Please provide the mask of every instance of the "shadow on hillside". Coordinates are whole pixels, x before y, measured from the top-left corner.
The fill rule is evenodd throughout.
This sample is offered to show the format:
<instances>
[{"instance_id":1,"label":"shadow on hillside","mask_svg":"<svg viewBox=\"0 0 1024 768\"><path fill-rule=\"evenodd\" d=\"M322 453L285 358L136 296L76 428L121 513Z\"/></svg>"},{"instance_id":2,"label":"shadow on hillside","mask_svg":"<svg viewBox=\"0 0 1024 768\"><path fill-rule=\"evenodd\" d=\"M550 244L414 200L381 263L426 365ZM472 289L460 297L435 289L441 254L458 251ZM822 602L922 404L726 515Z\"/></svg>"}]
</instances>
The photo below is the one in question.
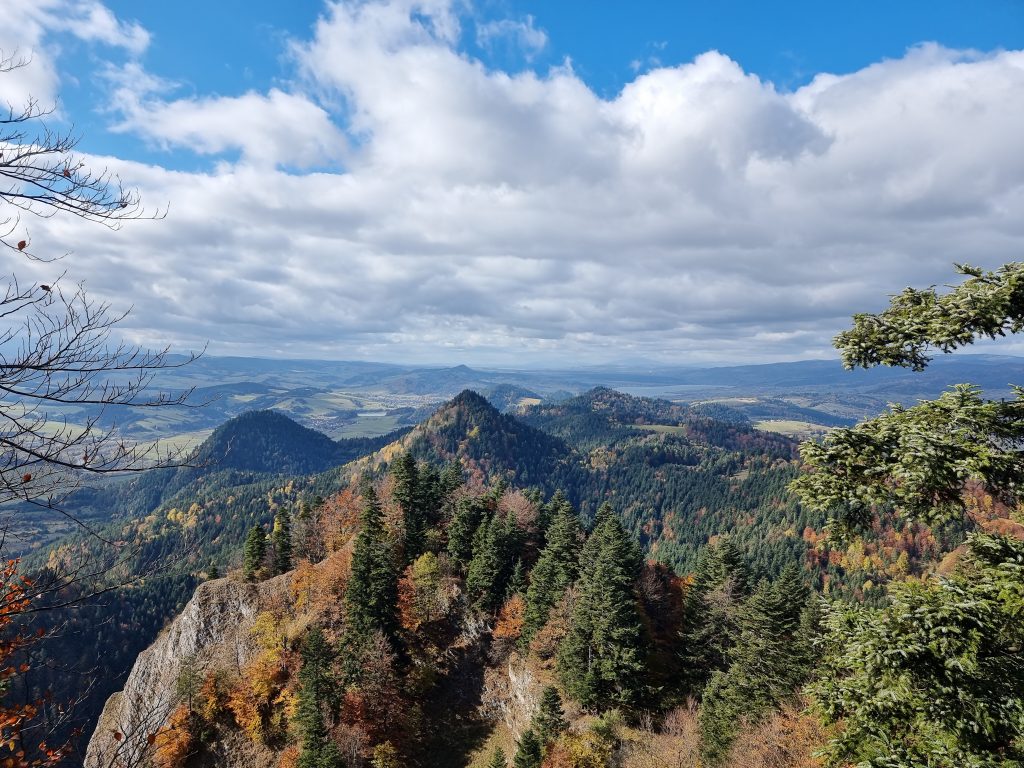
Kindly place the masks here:
<instances>
[{"instance_id":1,"label":"shadow on hillside","mask_svg":"<svg viewBox=\"0 0 1024 768\"><path fill-rule=\"evenodd\" d=\"M425 705L429 732L426 736L421 764L437 768L464 768L469 762L470 755L487 740L492 726L481 716L480 711L484 681L485 650L474 644L463 651L453 665L451 670L435 688Z\"/></svg>"}]
</instances>

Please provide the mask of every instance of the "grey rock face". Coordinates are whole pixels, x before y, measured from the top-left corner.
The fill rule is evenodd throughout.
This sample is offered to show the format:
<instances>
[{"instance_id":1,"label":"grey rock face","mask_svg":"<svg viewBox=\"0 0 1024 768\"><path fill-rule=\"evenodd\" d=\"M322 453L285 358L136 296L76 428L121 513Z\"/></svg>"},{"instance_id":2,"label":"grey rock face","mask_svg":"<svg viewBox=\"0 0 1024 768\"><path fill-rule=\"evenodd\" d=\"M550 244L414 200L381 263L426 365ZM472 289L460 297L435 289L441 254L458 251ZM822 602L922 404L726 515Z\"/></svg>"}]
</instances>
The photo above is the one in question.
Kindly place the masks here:
<instances>
[{"instance_id":1,"label":"grey rock face","mask_svg":"<svg viewBox=\"0 0 1024 768\"><path fill-rule=\"evenodd\" d=\"M132 768L145 765L147 758L147 738L161 727L177 704L175 689L184 662L195 664L199 670L212 666L241 668L255 654L249 631L268 592L280 586L280 578L256 585L227 579L218 579L201 584L184 610L147 650L140 654L126 682L124 690L115 694L107 701L87 750L85 768Z\"/></svg>"}]
</instances>

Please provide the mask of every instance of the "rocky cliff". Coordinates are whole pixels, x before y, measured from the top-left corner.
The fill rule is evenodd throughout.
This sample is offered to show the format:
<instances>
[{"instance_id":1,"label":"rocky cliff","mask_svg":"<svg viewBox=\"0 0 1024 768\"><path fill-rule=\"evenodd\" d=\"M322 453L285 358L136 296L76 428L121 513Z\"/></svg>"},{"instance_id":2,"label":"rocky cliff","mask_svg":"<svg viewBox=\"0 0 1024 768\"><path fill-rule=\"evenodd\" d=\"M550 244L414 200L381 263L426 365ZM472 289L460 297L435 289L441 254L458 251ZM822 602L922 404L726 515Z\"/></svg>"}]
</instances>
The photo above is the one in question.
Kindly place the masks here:
<instances>
[{"instance_id":1,"label":"rocky cliff","mask_svg":"<svg viewBox=\"0 0 1024 768\"><path fill-rule=\"evenodd\" d=\"M212 667L240 669L255 653L249 630L261 608L285 591L288 576L282 576L257 585L224 578L201 584L184 610L145 652L139 656L126 682L124 690L113 695L107 702L88 746L85 768L133 768L144 764L147 750L156 731L163 725L176 704L176 684L184 664L193 665L197 671Z\"/></svg>"}]
</instances>

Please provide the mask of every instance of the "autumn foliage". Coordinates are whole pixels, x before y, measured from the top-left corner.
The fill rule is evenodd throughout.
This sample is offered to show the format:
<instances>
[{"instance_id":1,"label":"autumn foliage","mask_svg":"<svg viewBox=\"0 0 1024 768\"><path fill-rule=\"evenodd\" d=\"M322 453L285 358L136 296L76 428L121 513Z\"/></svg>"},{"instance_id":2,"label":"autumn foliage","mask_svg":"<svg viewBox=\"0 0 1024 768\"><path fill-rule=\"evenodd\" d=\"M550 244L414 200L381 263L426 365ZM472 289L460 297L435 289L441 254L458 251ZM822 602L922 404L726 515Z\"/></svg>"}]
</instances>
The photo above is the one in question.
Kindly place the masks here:
<instances>
[{"instance_id":1,"label":"autumn foliage","mask_svg":"<svg viewBox=\"0 0 1024 768\"><path fill-rule=\"evenodd\" d=\"M518 639L522 633L526 606L523 597L519 594L514 594L505 604L499 613L493 632L493 637L497 639L507 639L511 640Z\"/></svg>"},{"instance_id":2,"label":"autumn foliage","mask_svg":"<svg viewBox=\"0 0 1024 768\"><path fill-rule=\"evenodd\" d=\"M29 671L29 664L17 662L18 657L36 637L41 636L44 631L40 629L36 636L28 636L18 628L17 617L27 612L32 604L29 592L33 586L32 580L19 574L19 560L7 560L0 572L0 655L0 695L5 699L14 678ZM25 731L29 724L39 713L42 702L16 703L0 700L0 768L24 768L53 765L62 759L65 749L51 749L44 743L37 745L26 744Z\"/></svg>"},{"instance_id":3,"label":"autumn foliage","mask_svg":"<svg viewBox=\"0 0 1024 768\"><path fill-rule=\"evenodd\" d=\"M154 764L155 768L182 768L194 747L193 722L194 716L185 705L181 705L173 712L166 725L159 730L155 738L155 747Z\"/></svg>"}]
</instances>

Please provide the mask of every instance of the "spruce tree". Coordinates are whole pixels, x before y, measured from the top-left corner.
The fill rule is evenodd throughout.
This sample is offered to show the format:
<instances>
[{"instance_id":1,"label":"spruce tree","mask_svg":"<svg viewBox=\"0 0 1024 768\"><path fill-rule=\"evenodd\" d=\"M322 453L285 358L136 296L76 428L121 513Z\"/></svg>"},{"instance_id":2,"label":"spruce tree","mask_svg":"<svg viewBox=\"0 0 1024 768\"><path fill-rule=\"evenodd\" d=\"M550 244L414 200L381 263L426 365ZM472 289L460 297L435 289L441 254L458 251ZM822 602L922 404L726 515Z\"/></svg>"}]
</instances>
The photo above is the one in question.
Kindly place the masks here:
<instances>
[{"instance_id":1,"label":"spruce tree","mask_svg":"<svg viewBox=\"0 0 1024 768\"><path fill-rule=\"evenodd\" d=\"M541 532L545 537L546 544L547 531L559 514L567 509L574 514L575 514L571 504L561 489L558 489L548 503L540 505L539 510L537 525Z\"/></svg>"},{"instance_id":2,"label":"spruce tree","mask_svg":"<svg viewBox=\"0 0 1024 768\"><path fill-rule=\"evenodd\" d=\"M341 756L337 747L329 738L323 715L323 708L329 702L333 685L330 674L330 649L320 629L314 627L306 636L302 650L302 665L298 674L299 689L298 702L294 719L300 737L300 753L297 768L341 768Z\"/></svg>"},{"instance_id":3,"label":"spruce tree","mask_svg":"<svg viewBox=\"0 0 1024 768\"><path fill-rule=\"evenodd\" d=\"M593 563L584 568L579 587L580 596L574 609L569 630L559 649L558 670L566 690L586 708L604 711L616 707L629 710L637 703L643 687L644 661L644 639L634 588L639 568L636 546L625 533L616 517L605 515L590 537L598 537L599 545Z\"/></svg>"},{"instance_id":4,"label":"spruce tree","mask_svg":"<svg viewBox=\"0 0 1024 768\"><path fill-rule=\"evenodd\" d=\"M587 537L583 546L579 551L578 557L579 567L581 575L587 575L589 570L593 568L598 558L598 554L604 541L604 531L607 526L615 517L614 512L610 505L606 502L600 506L594 518L589 535Z\"/></svg>"},{"instance_id":5,"label":"spruce tree","mask_svg":"<svg viewBox=\"0 0 1024 768\"><path fill-rule=\"evenodd\" d=\"M245 579L250 581L254 580L263 566L263 562L266 552L266 535L261 525L254 525L250 530L245 543L243 553L243 575Z\"/></svg>"},{"instance_id":6,"label":"spruce tree","mask_svg":"<svg viewBox=\"0 0 1024 768\"><path fill-rule=\"evenodd\" d=\"M532 727L535 731L541 744L545 748L566 730L567 726L560 696L555 686L546 686L543 691L537 714L533 720Z\"/></svg>"},{"instance_id":7,"label":"spruce tree","mask_svg":"<svg viewBox=\"0 0 1024 768\"><path fill-rule=\"evenodd\" d=\"M577 515L568 503L557 506L547 534L547 543L531 573L530 582L526 594L526 606L522 638L525 645L546 622L551 609L561 598L567 588L573 584L579 574L579 556L581 532Z\"/></svg>"},{"instance_id":8,"label":"spruce tree","mask_svg":"<svg viewBox=\"0 0 1024 768\"><path fill-rule=\"evenodd\" d=\"M783 574L773 583L762 581L742 606L739 623L740 635L731 653L731 664L726 672L714 672L703 696L700 720L704 761L710 765L718 764L727 754L738 732L742 720L755 723L766 715L780 702L794 695L806 672L806 651L798 634L806 593L795 566L783 569Z\"/></svg>"},{"instance_id":9,"label":"spruce tree","mask_svg":"<svg viewBox=\"0 0 1024 768\"><path fill-rule=\"evenodd\" d=\"M973 532L953 573L889 586L887 606L833 605L826 609L827 637L813 694L828 723L843 723L826 752L828 765L929 766L936 768L1024 764L1024 544L1009 536ZM1010 398L985 400L979 388L960 383L933 400L906 407L895 406L879 416L801 446L802 459L809 471L790 485L806 508L829 515L832 534L849 539L877 526L912 521L937 526L950 523L962 530L970 512L964 486L977 486L1014 509L1024 502L1024 464L1020 461L1024 433L1024 389L1017 387ZM898 366L923 371L936 351L947 353L982 339L1024 331L1024 262L1013 262L992 272L957 264L966 281L949 291L904 289L883 312L854 315L853 326L834 339L846 367Z\"/></svg>"},{"instance_id":10,"label":"spruce tree","mask_svg":"<svg viewBox=\"0 0 1024 768\"><path fill-rule=\"evenodd\" d=\"M463 476L461 467L458 463L453 461L445 465L440 475L439 482L439 495L442 500L447 500L463 484Z\"/></svg>"},{"instance_id":11,"label":"spruce tree","mask_svg":"<svg viewBox=\"0 0 1024 768\"><path fill-rule=\"evenodd\" d=\"M698 716L698 721L701 737L701 764L707 766L720 766L730 750L745 716L750 712L749 703L743 700L741 688L733 684L726 672L714 671L704 691Z\"/></svg>"},{"instance_id":12,"label":"spruce tree","mask_svg":"<svg viewBox=\"0 0 1024 768\"><path fill-rule=\"evenodd\" d=\"M274 523L270 538L273 555L274 574L282 574L292 569L291 513L285 508L281 508L275 516Z\"/></svg>"},{"instance_id":13,"label":"spruce tree","mask_svg":"<svg viewBox=\"0 0 1024 768\"><path fill-rule=\"evenodd\" d=\"M423 494L420 479L420 472L415 460L408 452L398 457L392 464L390 473L394 481L393 494L402 509L405 536L404 545L406 562L412 562L423 552L427 525Z\"/></svg>"},{"instance_id":14,"label":"spruce tree","mask_svg":"<svg viewBox=\"0 0 1024 768\"><path fill-rule=\"evenodd\" d=\"M361 517L361 529L356 539L352 559L351 574L346 591L345 600L350 638L360 645L374 630L380 630L389 638L394 637L397 629L397 593L398 573L387 537L380 506L375 490L368 485L363 491L364 505Z\"/></svg>"},{"instance_id":15,"label":"spruce tree","mask_svg":"<svg viewBox=\"0 0 1024 768\"><path fill-rule=\"evenodd\" d=\"M522 559L517 557L515 560L507 586L505 596L506 600L517 594L521 595L527 590L527 584L525 570L523 566Z\"/></svg>"},{"instance_id":16,"label":"spruce tree","mask_svg":"<svg viewBox=\"0 0 1024 768\"><path fill-rule=\"evenodd\" d=\"M459 501L448 528L448 540L447 549L451 558L461 564L467 564L472 558L474 537L485 516L483 508L475 500L464 498Z\"/></svg>"},{"instance_id":17,"label":"spruce tree","mask_svg":"<svg viewBox=\"0 0 1024 768\"><path fill-rule=\"evenodd\" d=\"M749 579L747 563L730 537L702 550L699 557L693 585L688 591L684 614L681 660L689 687L696 694L716 671L726 672L732 660L732 649L740 638L742 605L748 591Z\"/></svg>"},{"instance_id":18,"label":"spruce tree","mask_svg":"<svg viewBox=\"0 0 1024 768\"><path fill-rule=\"evenodd\" d=\"M522 735L519 741L516 753L513 760L513 764L514 768L540 768L543 758L541 744L532 728L526 730Z\"/></svg>"},{"instance_id":19,"label":"spruce tree","mask_svg":"<svg viewBox=\"0 0 1024 768\"><path fill-rule=\"evenodd\" d=\"M503 749L500 746L496 747L488 764L487 768L508 768L507 758Z\"/></svg>"},{"instance_id":20,"label":"spruce tree","mask_svg":"<svg viewBox=\"0 0 1024 768\"><path fill-rule=\"evenodd\" d=\"M467 569L466 589L475 605L484 612L494 612L504 597L514 565L514 558L519 542L519 530L511 516L504 516L494 513L479 525L474 537L472 558Z\"/></svg>"}]
</instances>

